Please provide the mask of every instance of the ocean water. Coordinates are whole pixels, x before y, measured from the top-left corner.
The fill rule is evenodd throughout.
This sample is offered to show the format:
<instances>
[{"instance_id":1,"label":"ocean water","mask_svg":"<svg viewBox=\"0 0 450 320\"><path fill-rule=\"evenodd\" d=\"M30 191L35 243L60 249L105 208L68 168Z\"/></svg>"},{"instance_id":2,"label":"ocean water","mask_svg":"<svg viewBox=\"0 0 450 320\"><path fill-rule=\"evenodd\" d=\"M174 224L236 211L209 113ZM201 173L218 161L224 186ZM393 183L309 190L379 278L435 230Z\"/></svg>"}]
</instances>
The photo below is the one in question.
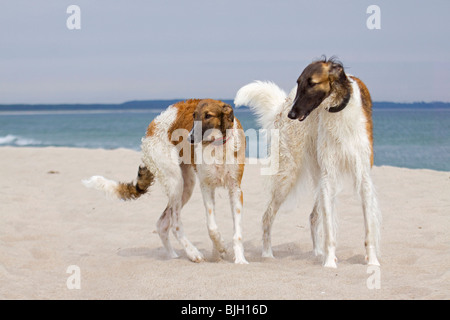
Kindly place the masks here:
<instances>
[{"instance_id":1,"label":"ocean water","mask_svg":"<svg viewBox=\"0 0 450 320\"><path fill-rule=\"evenodd\" d=\"M15 108L0 109L0 146L12 146L23 147L27 146L40 147L55 146L110 149L125 148L136 150L140 150L141 139L145 134L148 124L163 110L168 106L168 102L162 101L153 105L152 109L144 108L131 109L127 106L110 109L101 108L95 109L86 109L61 107L57 108ZM450 171L450 108L428 108L419 106L409 108L373 108L375 165L386 165L410 168L423 168L444 171ZM255 121L254 115L246 108L239 108L234 111L246 131L250 128L259 129Z\"/></svg>"}]
</instances>

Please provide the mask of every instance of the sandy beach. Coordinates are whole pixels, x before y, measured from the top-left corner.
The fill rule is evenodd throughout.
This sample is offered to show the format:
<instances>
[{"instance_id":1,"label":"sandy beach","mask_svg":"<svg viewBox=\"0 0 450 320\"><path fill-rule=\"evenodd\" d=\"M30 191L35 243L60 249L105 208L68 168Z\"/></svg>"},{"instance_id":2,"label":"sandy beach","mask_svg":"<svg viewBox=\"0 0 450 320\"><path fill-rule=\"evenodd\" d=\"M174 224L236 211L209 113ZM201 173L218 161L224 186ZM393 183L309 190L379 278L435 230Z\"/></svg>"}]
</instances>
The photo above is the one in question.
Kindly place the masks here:
<instances>
[{"instance_id":1,"label":"sandy beach","mask_svg":"<svg viewBox=\"0 0 450 320\"><path fill-rule=\"evenodd\" d=\"M141 199L126 202L107 198L101 193L84 187L80 181L95 174L126 182L135 178L140 161L140 152L123 149L114 150L62 148L25 148L1 147L0 156L0 299L300 299L450 299L450 172L405 169L385 166L373 168L372 173L383 216L380 269L370 269L365 263L363 216L359 201L349 188L345 189L339 196L338 269L323 269L320 258L313 256L308 218L312 205L311 195L306 193L297 206L285 207L276 219L273 231L274 259L261 259L261 220L267 198L259 165L247 165L243 177L244 207L243 230L245 254L250 265L234 265L232 253L232 220L228 198L224 190L218 191L216 203L218 227L230 249L227 258L220 260L212 256L212 244L208 236L202 199L198 184L191 199L182 211L182 219L187 236L205 256L208 261L198 264L189 261L177 241L172 236L172 242L180 258L169 260L156 231L156 222L168 202L158 182ZM66 273L70 266L78 266L80 274L80 289L68 289L67 282L72 273Z\"/></svg>"}]
</instances>

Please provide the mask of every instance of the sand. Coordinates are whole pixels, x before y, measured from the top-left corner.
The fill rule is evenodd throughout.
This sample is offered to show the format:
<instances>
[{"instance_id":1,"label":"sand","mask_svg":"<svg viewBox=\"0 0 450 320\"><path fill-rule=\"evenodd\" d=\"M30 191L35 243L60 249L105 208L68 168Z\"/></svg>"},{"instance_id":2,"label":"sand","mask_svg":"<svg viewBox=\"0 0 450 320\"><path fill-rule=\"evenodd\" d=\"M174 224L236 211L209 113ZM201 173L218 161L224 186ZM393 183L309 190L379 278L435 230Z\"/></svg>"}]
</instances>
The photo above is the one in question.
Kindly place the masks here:
<instances>
[{"instance_id":1,"label":"sand","mask_svg":"<svg viewBox=\"0 0 450 320\"><path fill-rule=\"evenodd\" d=\"M338 269L323 268L320 258L313 256L308 217L312 203L310 194L303 193L298 206L285 207L278 215L273 230L274 259L261 259L261 220L267 198L259 165L247 165L243 179L244 203L243 233L245 253L250 265L234 265L232 253L232 220L227 194L222 190L217 193L217 222L230 252L222 261L211 255L212 244L208 236L204 210L198 183L190 201L183 210L182 219L187 236L206 257L207 261L199 264L189 261L179 244L171 235L179 259L169 259L156 232L156 222L166 205L167 200L158 183L153 186L150 193L137 200L125 202L106 198L101 192L84 188L80 181L96 174L127 182L135 178L140 160L139 152L122 149L113 151L63 148L24 148L2 147L0 153L0 299L9 299L277 299L450 299L450 172L405 169L383 166L374 168L372 173L383 215L381 268L370 269L364 262L364 234L362 210L356 197L347 189L339 196ZM79 274L79 289L75 280Z\"/></svg>"}]
</instances>

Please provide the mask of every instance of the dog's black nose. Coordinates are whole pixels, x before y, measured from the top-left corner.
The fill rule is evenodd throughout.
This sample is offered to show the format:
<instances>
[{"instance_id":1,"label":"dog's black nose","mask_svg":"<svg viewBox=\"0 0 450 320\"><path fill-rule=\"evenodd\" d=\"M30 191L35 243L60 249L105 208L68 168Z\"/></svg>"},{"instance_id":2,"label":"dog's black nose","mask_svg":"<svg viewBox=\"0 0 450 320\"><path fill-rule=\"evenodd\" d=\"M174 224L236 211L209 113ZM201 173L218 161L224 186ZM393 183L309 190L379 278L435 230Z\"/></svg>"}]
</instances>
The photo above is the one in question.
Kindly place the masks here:
<instances>
[{"instance_id":1,"label":"dog's black nose","mask_svg":"<svg viewBox=\"0 0 450 320\"><path fill-rule=\"evenodd\" d=\"M298 118L298 113L293 109L292 108L288 114L288 118L292 119L294 120Z\"/></svg>"}]
</instances>

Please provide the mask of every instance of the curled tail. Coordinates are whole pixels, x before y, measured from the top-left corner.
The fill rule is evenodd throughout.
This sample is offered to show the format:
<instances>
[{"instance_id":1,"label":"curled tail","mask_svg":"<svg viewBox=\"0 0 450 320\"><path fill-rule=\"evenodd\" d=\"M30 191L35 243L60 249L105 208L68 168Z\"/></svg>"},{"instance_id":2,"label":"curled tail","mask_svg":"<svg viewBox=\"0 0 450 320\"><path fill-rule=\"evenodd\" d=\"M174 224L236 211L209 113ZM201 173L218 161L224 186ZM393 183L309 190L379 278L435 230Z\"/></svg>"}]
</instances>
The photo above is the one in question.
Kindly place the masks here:
<instances>
[{"instance_id":1,"label":"curled tail","mask_svg":"<svg viewBox=\"0 0 450 320\"><path fill-rule=\"evenodd\" d=\"M136 183L132 182L128 183L118 182L111 180L105 178L101 176L94 176L89 179L81 181L86 187L91 188L102 191L109 195L117 197L123 200L129 200L136 199L147 192L148 188L154 183L154 175L146 166L142 165L139 168Z\"/></svg>"},{"instance_id":2,"label":"curled tail","mask_svg":"<svg viewBox=\"0 0 450 320\"><path fill-rule=\"evenodd\" d=\"M280 88L272 82L255 81L255 82L246 85L239 89L236 95L234 102L235 106L247 106L257 114L259 123L261 127L267 129L272 128L276 115L280 112L287 97L286 93Z\"/></svg>"}]
</instances>

